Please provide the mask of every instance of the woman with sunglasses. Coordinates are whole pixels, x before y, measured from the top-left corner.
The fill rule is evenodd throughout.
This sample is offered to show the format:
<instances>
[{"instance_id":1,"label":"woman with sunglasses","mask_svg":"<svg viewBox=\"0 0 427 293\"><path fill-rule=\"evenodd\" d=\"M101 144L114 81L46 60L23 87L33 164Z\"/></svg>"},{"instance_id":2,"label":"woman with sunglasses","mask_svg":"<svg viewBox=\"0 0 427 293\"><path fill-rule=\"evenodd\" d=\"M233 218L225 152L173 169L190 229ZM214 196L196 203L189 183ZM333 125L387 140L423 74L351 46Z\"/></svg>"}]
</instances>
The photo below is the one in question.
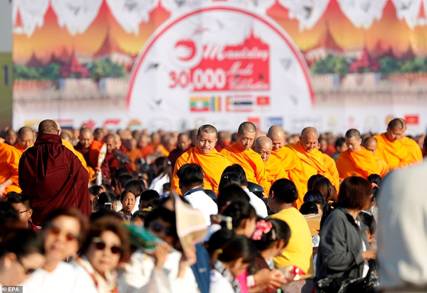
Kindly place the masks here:
<instances>
[{"instance_id":1,"label":"woman with sunglasses","mask_svg":"<svg viewBox=\"0 0 427 293\"><path fill-rule=\"evenodd\" d=\"M87 226L87 220L77 209L55 209L46 217L45 224L42 231L44 235L44 246L46 261L42 268L36 271L23 285L24 292L77 292L94 293L96 290L90 278L81 267L73 263L68 263L65 261L76 256L83 241L86 234Z\"/></svg>"},{"instance_id":2,"label":"woman with sunglasses","mask_svg":"<svg viewBox=\"0 0 427 293\"><path fill-rule=\"evenodd\" d=\"M110 216L105 216L91 223L90 229L86 240L82 248L82 257L76 261L86 272L92 280L94 285L99 293L116 292L117 288L116 277L116 270L121 262L126 261L129 255L129 246L128 233L120 220Z\"/></svg>"},{"instance_id":3,"label":"woman with sunglasses","mask_svg":"<svg viewBox=\"0 0 427 293\"><path fill-rule=\"evenodd\" d=\"M20 230L9 231L5 237L2 240L0 244L0 288L2 285L11 286L15 286L23 282L27 278L36 270L44 264L45 258L43 254L43 243L41 238L34 231L27 229L18 229Z\"/></svg>"}]
</instances>

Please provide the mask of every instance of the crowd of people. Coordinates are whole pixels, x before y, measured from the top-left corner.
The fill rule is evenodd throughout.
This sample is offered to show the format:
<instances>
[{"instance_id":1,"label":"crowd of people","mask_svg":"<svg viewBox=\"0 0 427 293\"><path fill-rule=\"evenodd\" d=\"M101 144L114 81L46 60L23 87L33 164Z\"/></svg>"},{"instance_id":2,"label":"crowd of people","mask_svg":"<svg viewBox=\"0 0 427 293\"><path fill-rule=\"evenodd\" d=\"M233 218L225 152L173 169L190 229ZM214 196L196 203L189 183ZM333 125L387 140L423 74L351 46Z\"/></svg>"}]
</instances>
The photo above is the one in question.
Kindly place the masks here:
<instances>
[{"instance_id":1,"label":"crowd of people","mask_svg":"<svg viewBox=\"0 0 427 293\"><path fill-rule=\"evenodd\" d=\"M387 290L427 290L427 261L424 249L427 239L425 224L427 212L422 194L426 167L422 160L427 149L425 136L409 137L405 135L406 126L404 119L396 118L389 122L385 132L378 134L362 134L356 129L349 129L344 136L335 136L330 133L319 134L315 127L306 127L297 135L287 133L280 125L271 126L265 134L250 122L242 122L235 133L219 131L212 125L206 124L197 129L179 133L175 132L122 129L115 131L98 128L63 129L53 120L43 120L36 131L30 127L2 130L0 137L0 286L23 286L24 292L276 292L373 292L380 288Z\"/></svg>"}]
</instances>

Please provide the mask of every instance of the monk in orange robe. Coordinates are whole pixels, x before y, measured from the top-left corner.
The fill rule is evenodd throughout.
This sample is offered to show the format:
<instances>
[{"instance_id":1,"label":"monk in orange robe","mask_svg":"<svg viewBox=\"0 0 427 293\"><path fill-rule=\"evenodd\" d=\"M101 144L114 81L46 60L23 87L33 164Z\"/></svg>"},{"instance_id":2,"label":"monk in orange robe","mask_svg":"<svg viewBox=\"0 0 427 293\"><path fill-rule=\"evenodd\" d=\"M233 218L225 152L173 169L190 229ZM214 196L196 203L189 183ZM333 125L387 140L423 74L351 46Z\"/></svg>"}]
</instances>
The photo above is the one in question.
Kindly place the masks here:
<instances>
[{"instance_id":1,"label":"monk in orange robe","mask_svg":"<svg viewBox=\"0 0 427 293\"><path fill-rule=\"evenodd\" d=\"M137 148L140 150L141 156L144 160L146 160L148 156L152 155L154 152L155 151L153 146L150 142L150 136L144 133L142 133L138 140Z\"/></svg>"},{"instance_id":2,"label":"monk in orange robe","mask_svg":"<svg viewBox=\"0 0 427 293\"><path fill-rule=\"evenodd\" d=\"M265 180L263 186L265 196L268 196L271 185L277 180L283 178L289 179L289 175L283 167L282 169L282 163L278 156L272 156L272 150L273 146L272 142L270 138L266 136L259 136L255 141L253 147L254 151L258 153L264 162L265 166Z\"/></svg>"},{"instance_id":3,"label":"monk in orange robe","mask_svg":"<svg viewBox=\"0 0 427 293\"><path fill-rule=\"evenodd\" d=\"M302 199L307 189L305 176L301 176L302 172L302 166L300 161L293 150L286 145L286 136L285 132L282 127L277 125L272 125L268 131L267 136L271 139L272 143L272 159L269 163L269 169L275 170L280 169L279 174L287 174L283 177L279 177L276 179L285 178L291 180L296 186L301 198ZM297 206L302 205L302 200L297 200Z\"/></svg>"},{"instance_id":4,"label":"monk in orange robe","mask_svg":"<svg viewBox=\"0 0 427 293\"><path fill-rule=\"evenodd\" d=\"M342 180L350 176L359 176L367 179L369 175L373 174L377 174L381 176L384 176L387 170L384 166L380 164L378 159L375 154L371 151L366 149L362 146L362 140L360 132L356 129L349 129L345 135L346 143L349 149L341 153L336 162L337 167L340 177Z\"/></svg>"},{"instance_id":5,"label":"monk in orange robe","mask_svg":"<svg viewBox=\"0 0 427 293\"><path fill-rule=\"evenodd\" d=\"M304 184L304 190L299 194L301 202L307 190L307 183L309 178L314 175L319 174L324 176L329 179L338 192L339 186L339 174L333 159L327 155L320 152L318 148L318 133L316 129L312 127L307 127L302 130L299 143L291 146L301 163L301 169L294 170L299 173L297 178L301 178Z\"/></svg>"},{"instance_id":6,"label":"monk in orange robe","mask_svg":"<svg viewBox=\"0 0 427 293\"><path fill-rule=\"evenodd\" d=\"M251 122L244 122L239 125L237 136L237 141L234 143L224 148L221 152L228 160L234 164L239 164L245 171L246 176L248 181L254 183L258 184L262 186L265 184L265 167L263 161L258 153L251 149L256 136L256 126Z\"/></svg>"},{"instance_id":7,"label":"monk in orange robe","mask_svg":"<svg viewBox=\"0 0 427 293\"><path fill-rule=\"evenodd\" d=\"M3 142L0 142L0 197L5 195L9 192L15 191L19 193L21 190L19 186L18 175L18 171L19 161L21 156L21 152L13 146L7 144Z\"/></svg>"},{"instance_id":8,"label":"monk in orange robe","mask_svg":"<svg viewBox=\"0 0 427 293\"><path fill-rule=\"evenodd\" d=\"M224 156L215 149L215 146L217 142L217 131L215 127L211 125L203 125L198 130L195 146L190 148L179 157L176 162L173 170L173 174L171 183L171 187L173 191L180 193L179 188L179 179L177 175L177 172L183 164L194 163L202 167L204 174L204 188L213 190L216 194L218 191L218 186L224 169L231 164Z\"/></svg>"},{"instance_id":9,"label":"monk in orange robe","mask_svg":"<svg viewBox=\"0 0 427 293\"><path fill-rule=\"evenodd\" d=\"M377 144L377 152L381 159L383 159L387 164L390 170L414 164L422 161L422 154L421 149L416 142L409 138L404 136L406 130L406 126L404 120L399 118L395 118L389 122L386 133L381 134L376 136Z\"/></svg>"},{"instance_id":10,"label":"monk in orange robe","mask_svg":"<svg viewBox=\"0 0 427 293\"><path fill-rule=\"evenodd\" d=\"M21 153L25 151L25 150L33 145L35 141L35 135L33 129L29 127L25 126L19 129L17 133L17 138L15 146L17 149L21 151Z\"/></svg>"},{"instance_id":11,"label":"monk in orange robe","mask_svg":"<svg viewBox=\"0 0 427 293\"><path fill-rule=\"evenodd\" d=\"M98 158L101 148L104 144L103 139L104 141L105 131L101 128L96 128L94 131L94 138L90 146L89 155L89 160L88 164L93 168L97 168L98 162Z\"/></svg>"}]
</instances>

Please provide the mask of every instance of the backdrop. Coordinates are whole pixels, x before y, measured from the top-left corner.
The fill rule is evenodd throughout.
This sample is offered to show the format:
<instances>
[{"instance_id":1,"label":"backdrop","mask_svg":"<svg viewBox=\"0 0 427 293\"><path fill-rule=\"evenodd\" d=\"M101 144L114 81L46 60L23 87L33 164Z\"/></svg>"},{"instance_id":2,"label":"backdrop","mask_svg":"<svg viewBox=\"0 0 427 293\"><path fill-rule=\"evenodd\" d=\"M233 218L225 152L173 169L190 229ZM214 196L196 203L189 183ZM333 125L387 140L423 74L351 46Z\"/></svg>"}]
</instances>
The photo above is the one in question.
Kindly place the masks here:
<instances>
[{"instance_id":1,"label":"backdrop","mask_svg":"<svg viewBox=\"0 0 427 293\"><path fill-rule=\"evenodd\" d=\"M213 123L221 129L235 129L242 120L251 120L265 130L272 124L280 124L290 131L295 132L308 125L339 133L351 127L357 127L364 131L382 131L390 117L399 116L406 118L410 134L424 131L427 122L427 0L228 0L15 0L13 9L14 113L13 118L14 126L35 125L41 119L48 117L58 119L63 126L97 125L115 128L130 126L181 130L196 127L203 123Z\"/></svg>"}]
</instances>

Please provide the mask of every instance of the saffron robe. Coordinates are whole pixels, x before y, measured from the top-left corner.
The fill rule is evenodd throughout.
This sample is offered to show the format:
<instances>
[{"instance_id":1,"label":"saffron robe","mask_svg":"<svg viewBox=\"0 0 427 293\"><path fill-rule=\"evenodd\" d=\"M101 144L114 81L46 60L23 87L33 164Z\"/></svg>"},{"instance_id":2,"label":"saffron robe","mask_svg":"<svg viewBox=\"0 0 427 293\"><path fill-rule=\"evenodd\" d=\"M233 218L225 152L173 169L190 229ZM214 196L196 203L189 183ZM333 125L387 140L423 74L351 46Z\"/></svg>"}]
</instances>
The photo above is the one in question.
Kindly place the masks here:
<instances>
[{"instance_id":1,"label":"saffron robe","mask_svg":"<svg viewBox=\"0 0 427 293\"><path fill-rule=\"evenodd\" d=\"M210 189L217 193L219 184L223 170L231 164L222 154L213 149L210 153L206 154L201 153L199 149L195 147L192 147L181 155L177 160L174 167L171 185L172 190L179 193L179 179L177 175L177 171L185 164L192 163L198 164L203 170L204 174L204 182L203 184L205 189Z\"/></svg>"},{"instance_id":2,"label":"saffron robe","mask_svg":"<svg viewBox=\"0 0 427 293\"><path fill-rule=\"evenodd\" d=\"M384 165L380 164L380 160L376 156L374 153L362 147L359 151L352 151L348 150L340 154L336 162L337 167L340 177L342 180L350 176L359 176L367 179L368 176L372 174L377 174L381 176L384 176L387 170Z\"/></svg>"},{"instance_id":3,"label":"saffron robe","mask_svg":"<svg viewBox=\"0 0 427 293\"><path fill-rule=\"evenodd\" d=\"M377 144L377 148L376 152L381 159L386 162L390 170L410 165L422 161L422 154L421 149L416 142L411 139L406 137L393 141L388 140L384 133L376 136Z\"/></svg>"},{"instance_id":4,"label":"saffron robe","mask_svg":"<svg viewBox=\"0 0 427 293\"><path fill-rule=\"evenodd\" d=\"M18 168L19 162L21 155L21 151L12 146L5 143L0 143L0 184L2 184L6 181L10 179L12 180L12 184L7 187L5 191L6 193L14 191L19 193L21 190L19 186L18 175Z\"/></svg>"},{"instance_id":5,"label":"saffron robe","mask_svg":"<svg viewBox=\"0 0 427 293\"><path fill-rule=\"evenodd\" d=\"M222 150L221 153L225 157L233 164L239 164L244 170L248 181L254 183L264 186L266 181L265 172L265 165L261 158L261 156L252 149L245 150L241 150L238 145L235 143L227 147Z\"/></svg>"}]
</instances>

